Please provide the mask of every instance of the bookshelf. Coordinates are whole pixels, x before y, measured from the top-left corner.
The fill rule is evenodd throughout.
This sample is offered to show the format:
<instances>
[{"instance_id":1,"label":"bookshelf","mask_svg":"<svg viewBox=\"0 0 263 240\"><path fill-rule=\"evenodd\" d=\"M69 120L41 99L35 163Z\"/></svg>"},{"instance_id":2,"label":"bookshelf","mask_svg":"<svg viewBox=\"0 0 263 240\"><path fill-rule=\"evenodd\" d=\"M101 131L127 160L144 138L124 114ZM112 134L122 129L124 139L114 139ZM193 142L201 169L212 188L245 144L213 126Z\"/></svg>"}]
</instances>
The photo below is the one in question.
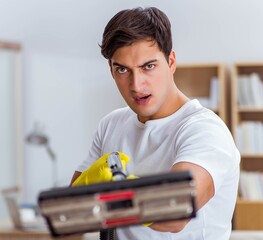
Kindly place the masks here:
<instances>
[{"instance_id":1,"label":"bookshelf","mask_svg":"<svg viewBox=\"0 0 263 240\"><path fill-rule=\"evenodd\" d=\"M244 62L234 64L231 85L231 110L232 116L231 127L233 136L241 153L241 171L245 171L247 173L255 173L254 176L260 175L255 172L263 172L263 79L263 62L256 62L252 63ZM240 179L240 188L238 200L236 206L234 217L234 228L238 230L263 230L263 199L256 199L248 196L242 188L241 185L241 177ZM257 189L255 179L253 176L254 179L245 179L245 181L252 181L249 185L249 191Z\"/></svg>"},{"instance_id":2,"label":"bookshelf","mask_svg":"<svg viewBox=\"0 0 263 240\"><path fill-rule=\"evenodd\" d=\"M226 73L225 69L224 64L212 63L202 64L178 64L174 76L174 80L178 88L184 93L191 99L196 98L201 102L201 104L209 108L219 115L226 124L228 120L226 112Z\"/></svg>"}]
</instances>

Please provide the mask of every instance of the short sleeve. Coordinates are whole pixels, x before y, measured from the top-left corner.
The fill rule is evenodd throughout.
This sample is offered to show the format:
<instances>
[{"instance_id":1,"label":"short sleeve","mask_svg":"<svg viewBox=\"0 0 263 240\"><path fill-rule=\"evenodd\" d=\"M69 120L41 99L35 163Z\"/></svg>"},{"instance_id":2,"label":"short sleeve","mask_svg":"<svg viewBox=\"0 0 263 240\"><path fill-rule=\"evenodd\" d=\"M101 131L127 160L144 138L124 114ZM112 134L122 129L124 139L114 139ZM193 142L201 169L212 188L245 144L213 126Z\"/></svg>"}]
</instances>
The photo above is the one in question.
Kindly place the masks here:
<instances>
[{"instance_id":1,"label":"short sleeve","mask_svg":"<svg viewBox=\"0 0 263 240\"><path fill-rule=\"evenodd\" d=\"M217 121L208 118L192 122L183 126L176 140L175 147L175 160L174 164L181 162L190 162L198 165L204 168L209 172L213 179L215 189L216 193L220 187L225 176L231 171L232 171L239 166L240 155L234 143L232 136L226 126L219 121Z\"/></svg>"}]
</instances>

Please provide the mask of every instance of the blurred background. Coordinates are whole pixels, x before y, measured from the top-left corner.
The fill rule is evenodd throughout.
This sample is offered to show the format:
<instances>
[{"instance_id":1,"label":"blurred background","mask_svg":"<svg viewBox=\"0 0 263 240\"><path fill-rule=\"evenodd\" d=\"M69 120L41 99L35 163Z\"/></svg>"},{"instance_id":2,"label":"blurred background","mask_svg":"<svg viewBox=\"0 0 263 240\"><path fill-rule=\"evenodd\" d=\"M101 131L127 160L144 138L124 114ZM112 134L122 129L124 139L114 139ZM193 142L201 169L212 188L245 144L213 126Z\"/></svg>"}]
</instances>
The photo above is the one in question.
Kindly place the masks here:
<instances>
[{"instance_id":1,"label":"blurred background","mask_svg":"<svg viewBox=\"0 0 263 240\"><path fill-rule=\"evenodd\" d=\"M199 63L220 62L230 66L235 62L246 61L259 61L263 59L263 0L197 0L174 1L162 0L135 0L131 1L115 0L110 1L100 0L93 1L81 0L76 1L70 0L23 0L0 0L0 42L11 42L20 44L19 57L20 80L16 82L12 81L13 76L6 74L10 80L4 81L0 74L0 115L0 189L19 184L22 190L22 199L26 202L35 202L39 191L52 187L55 181L58 186L68 185L76 167L87 155L93 134L101 117L112 110L125 105L111 77L106 60L101 56L99 46L104 28L111 17L120 10L140 6L156 6L165 12L171 20L172 25L174 48L177 54L177 63ZM46 145L31 144L25 140L32 133L37 132L48 138L48 144L55 156L56 167L53 158L46 150ZM9 65L2 65L8 70L13 68L13 56L0 49L0 63L7 59ZM8 215L0 197L0 219ZM54 181L54 168L56 168L56 178Z\"/></svg>"}]
</instances>

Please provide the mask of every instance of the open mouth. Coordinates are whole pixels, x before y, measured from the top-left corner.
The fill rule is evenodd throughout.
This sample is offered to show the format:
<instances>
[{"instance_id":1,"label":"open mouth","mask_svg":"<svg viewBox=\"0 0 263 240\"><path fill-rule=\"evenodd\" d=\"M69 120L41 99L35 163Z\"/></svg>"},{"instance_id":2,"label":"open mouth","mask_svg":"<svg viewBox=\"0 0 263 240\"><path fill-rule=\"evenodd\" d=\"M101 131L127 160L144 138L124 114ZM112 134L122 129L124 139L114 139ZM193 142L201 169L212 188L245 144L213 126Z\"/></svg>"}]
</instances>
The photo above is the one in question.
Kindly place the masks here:
<instances>
[{"instance_id":1,"label":"open mouth","mask_svg":"<svg viewBox=\"0 0 263 240\"><path fill-rule=\"evenodd\" d=\"M141 100L146 99L151 96L149 95L142 97L138 98L140 97L136 98L136 100Z\"/></svg>"},{"instance_id":2,"label":"open mouth","mask_svg":"<svg viewBox=\"0 0 263 240\"><path fill-rule=\"evenodd\" d=\"M135 99L138 104L145 104L149 102L151 95L145 95L147 96L140 97L136 97Z\"/></svg>"}]
</instances>

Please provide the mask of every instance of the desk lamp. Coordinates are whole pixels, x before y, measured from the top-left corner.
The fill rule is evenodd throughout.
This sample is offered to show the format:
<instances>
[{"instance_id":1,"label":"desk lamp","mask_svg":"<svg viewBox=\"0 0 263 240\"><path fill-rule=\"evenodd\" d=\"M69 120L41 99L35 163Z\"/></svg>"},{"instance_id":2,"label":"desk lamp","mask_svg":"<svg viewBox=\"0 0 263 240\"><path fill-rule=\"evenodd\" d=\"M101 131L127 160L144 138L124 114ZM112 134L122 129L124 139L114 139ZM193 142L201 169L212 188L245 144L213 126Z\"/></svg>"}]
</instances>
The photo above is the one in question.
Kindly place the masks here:
<instances>
[{"instance_id":1,"label":"desk lamp","mask_svg":"<svg viewBox=\"0 0 263 240\"><path fill-rule=\"evenodd\" d=\"M50 148L49 143L49 139L47 136L36 129L26 137L26 141L27 143L37 145L44 146L52 162L52 166L53 174L52 172L53 178L53 186L56 187L57 185L57 161L56 156L53 150Z\"/></svg>"}]
</instances>

